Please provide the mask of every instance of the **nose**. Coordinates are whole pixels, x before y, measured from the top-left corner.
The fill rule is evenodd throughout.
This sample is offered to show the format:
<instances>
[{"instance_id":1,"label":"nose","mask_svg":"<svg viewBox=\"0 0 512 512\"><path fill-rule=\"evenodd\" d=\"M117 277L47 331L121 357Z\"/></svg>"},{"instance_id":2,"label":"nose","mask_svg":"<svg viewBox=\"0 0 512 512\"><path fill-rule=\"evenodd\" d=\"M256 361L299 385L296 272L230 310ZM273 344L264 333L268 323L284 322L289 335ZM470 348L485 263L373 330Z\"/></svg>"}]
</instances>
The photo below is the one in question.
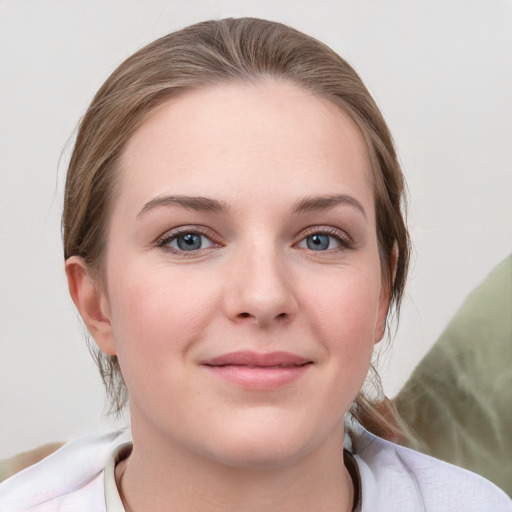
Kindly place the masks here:
<instances>
[{"instance_id":1,"label":"nose","mask_svg":"<svg viewBox=\"0 0 512 512\"><path fill-rule=\"evenodd\" d=\"M228 280L225 285L225 306L227 315L232 321L252 323L262 327L269 327L275 324L287 323L295 317L297 310L297 303L292 274L284 256L280 256L273 247L261 247L257 248L253 247L248 251L241 251L231 263Z\"/></svg>"}]
</instances>

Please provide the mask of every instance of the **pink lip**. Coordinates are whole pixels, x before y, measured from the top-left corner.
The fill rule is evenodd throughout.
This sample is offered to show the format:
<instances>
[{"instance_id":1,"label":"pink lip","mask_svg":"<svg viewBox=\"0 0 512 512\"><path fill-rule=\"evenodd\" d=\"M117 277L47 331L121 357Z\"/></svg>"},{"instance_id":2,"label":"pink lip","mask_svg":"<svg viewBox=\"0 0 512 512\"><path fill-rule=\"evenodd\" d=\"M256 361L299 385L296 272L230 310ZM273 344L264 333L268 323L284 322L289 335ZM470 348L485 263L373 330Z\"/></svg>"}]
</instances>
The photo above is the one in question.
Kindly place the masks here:
<instances>
[{"instance_id":1,"label":"pink lip","mask_svg":"<svg viewBox=\"0 0 512 512\"><path fill-rule=\"evenodd\" d=\"M223 379L239 385L245 388L266 390L275 389L290 383L301 377L311 366L313 362L298 355L286 352L275 352L263 354L249 351L242 351L225 354L203 361L200 364L213 374Z\"/></svg>"}]
</instances>

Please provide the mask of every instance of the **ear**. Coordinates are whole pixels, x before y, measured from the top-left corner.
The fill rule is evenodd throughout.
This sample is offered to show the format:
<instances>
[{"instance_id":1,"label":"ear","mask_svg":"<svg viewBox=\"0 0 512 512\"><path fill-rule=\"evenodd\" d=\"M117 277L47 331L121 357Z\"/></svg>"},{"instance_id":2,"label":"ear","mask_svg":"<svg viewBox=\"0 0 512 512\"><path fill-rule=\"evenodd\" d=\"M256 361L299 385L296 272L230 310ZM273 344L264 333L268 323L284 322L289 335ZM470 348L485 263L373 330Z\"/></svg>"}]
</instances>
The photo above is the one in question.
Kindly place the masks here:
<instances>
[{"instance_id":1,"label":"ear","mask_svg":"<svg viewBox=\"0 0 512 512\"><path fill-rule=\"evenodd\" d=\"M385 332L391 297L391 293L396 274L397 263L398 259L398 248L395 241L388 263L389 267L389 272L387 275L382 271L381 288L379 297L378 316L375 332L375 343L378 343L383 337Z\"/></svg>"},{"instance_id":2,"label":"ear","mask_svg":"<svg viewBox=\"0 0 512 512\"><path fill-rule=\"evenodd\" d=\"M83 258L76 256L72 256L66 260L65 267L70 295L90 333L101 351L108 355L115 355L116 353L110 318L110 309L107 295L103 290L101 284L96 282L90 272Z\"/></svg>"}]
</instances>

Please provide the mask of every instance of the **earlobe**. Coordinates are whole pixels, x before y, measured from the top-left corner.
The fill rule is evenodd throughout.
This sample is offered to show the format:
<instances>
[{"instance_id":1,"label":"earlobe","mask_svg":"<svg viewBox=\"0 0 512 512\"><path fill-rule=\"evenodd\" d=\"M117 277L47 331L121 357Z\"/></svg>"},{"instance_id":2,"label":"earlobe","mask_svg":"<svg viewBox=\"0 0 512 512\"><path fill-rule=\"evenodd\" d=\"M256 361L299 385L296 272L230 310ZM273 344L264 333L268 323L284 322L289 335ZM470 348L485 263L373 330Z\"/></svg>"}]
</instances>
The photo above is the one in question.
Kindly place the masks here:
<instances>
[{"instance_id":1,"label":"earlobe","mask_svg":"<svg viewBox=\"0 0 512 512\"><path fill-rule=\"evenodd\" d=\"M379 313L375 331L374 343L376 344L381 341L384 336L387 324L387 316L389 305L389 301L382 300L379 306Z\"/></svg>"},{"instance_id":2,"label":"earlobe","mask_svg":"<svg viewBox=\"0 0 512 512\"><path fill-rule=\"evenodd\" d=\"M94 339L100 350L108 355L115 355L116 353L111 327L109 303L106 295L99 284L95 282L83 258L76 256L72 256L66 260L65 267L69 292L71 297L90 333Z\"/></svg>"},{"instance_id":3,"label":"earlobe","mask_svg":"<svg viewBox=\"0 0 512 512\"><path fill-rule=\"evenodd\" d=\"M378 343L384 336L387 325L387 321L391 300L392 291L395 278L398 258L398 248L396 242L393 246L389 260L389 274L382 273L382 281L379 299L379 305L378 318L375 331L375 343Z\"/></svg>"},{"instance_id":4,"label":"earlobe","mask_svg":"<svg viewBox=\"0 0 512 512\"><path fill-rule=\"evenodd\" d=\"M374 342L377 343L381 341L384 335L386 328L387 324L387 320L390 303L390 284L386 278L384 277L382 281L380 296L379 298L378 315L375 332L375 337Z\"/></svg>"}]
</instances>

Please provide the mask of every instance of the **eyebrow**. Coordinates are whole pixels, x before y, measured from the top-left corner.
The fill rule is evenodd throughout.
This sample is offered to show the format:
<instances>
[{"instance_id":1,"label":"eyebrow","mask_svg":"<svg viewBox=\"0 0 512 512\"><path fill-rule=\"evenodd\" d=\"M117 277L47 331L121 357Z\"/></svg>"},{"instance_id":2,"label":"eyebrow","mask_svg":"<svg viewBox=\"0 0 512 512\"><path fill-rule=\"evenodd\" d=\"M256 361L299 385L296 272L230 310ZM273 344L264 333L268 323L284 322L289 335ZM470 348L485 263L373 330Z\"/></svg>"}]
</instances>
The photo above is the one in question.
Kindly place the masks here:
<instances>
[{"instance_id":1,"label":"eyebrow","mask_svg":"<svg viewBox=\"0 0 512 512\"><path fill-rule=\"evenodd\" d=\"M227 212L230 208L224 203L214 199L198 196L167 195L169 196L159 196L146 203L137 215L138 218L152 209L163 206L178 206L192 210L219 213Z\"/></svg>"},{"instance_id":2,"label":"eyebrow","mask_svg":"<svg viewBox=\"0 0 512 512\"><path fill-rule=\"evenodd\" d=\"M155 208L165 206L179 206L191 210L215 213L225 213L230 210L229 206L224 202L213 199L199 196L167 195L165 196L159 196L146 203L137 215L138 218L149 211ZM303 213L307 212L331 209L340 205L348 205L353 207L360 211L366 219L366 211L360 202L352 196L345 194L336 194L334 195L328 195L305 197L296 202L291 209L292 213Z\"/></svg>"},{"instance_id":3,"label":"eyebrow","mask_svg":"<svg viewBox=\"0 0 512 512\"><path fill-rule=\"evenodd\" d=\"M354 207L362 213L365 218L367 218L366 211L360 202L352 196L345 194L337 194L333 195L326 195L309 197L305 197L298 201L292 208L292 213L299 213L322 210L328 210L340 205L346 205Z\"/></svg>"}]
</instances>

